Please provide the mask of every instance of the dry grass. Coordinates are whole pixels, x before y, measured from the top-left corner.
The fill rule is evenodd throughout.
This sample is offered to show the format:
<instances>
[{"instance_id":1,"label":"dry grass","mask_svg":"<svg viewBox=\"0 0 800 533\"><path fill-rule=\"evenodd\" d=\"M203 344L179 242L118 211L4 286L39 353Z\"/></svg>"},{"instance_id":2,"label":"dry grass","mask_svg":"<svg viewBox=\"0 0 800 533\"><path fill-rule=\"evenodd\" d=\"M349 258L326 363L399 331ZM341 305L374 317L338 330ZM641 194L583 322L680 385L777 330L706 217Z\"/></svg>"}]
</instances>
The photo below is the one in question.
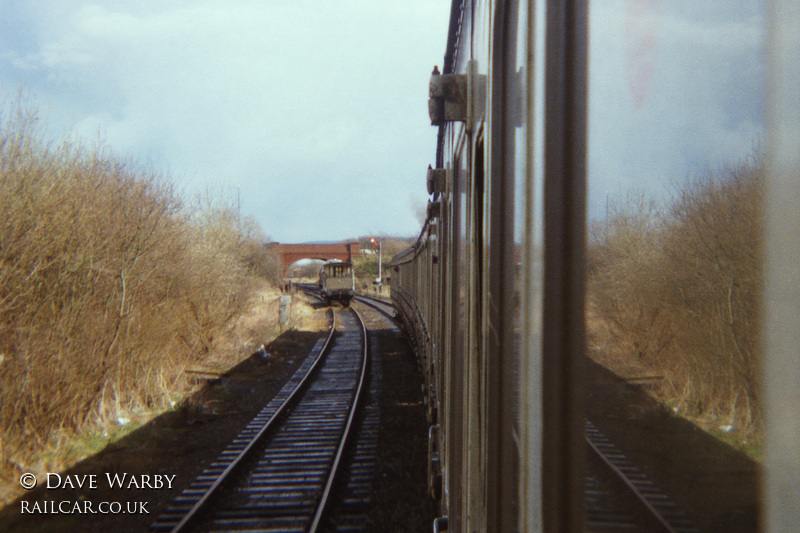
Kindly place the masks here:
<instances>
[{"instance_id":1,"label":"dry grass","mask_svg":"<svg viewBox=\"0 0 800 533\"><path fill-rule=\"evenodd\" d=\"M608 220L594 228L590 246L589 305L597 338L605 337L613 348L607 357L663 375L662 397L676 409L734 430L745 438L757 432L760 418L758 378L758 318L761 236L761 164L756 160L699 180L685 188L670 206L661 206L638 194L628 199L623 207L615 207Z\"/></svg>"},{"instance_id":2,"label":"dry grass","mask_svg":"<svg viewBox=\"0 0 800 533\"><path fill-rule=\"evenodd\" d=\"M230 329L252 302L251 295L277 272L274 259L266 255L257 226L245 220L219 194L207 194L188 210L165 177L115 157L101 147L88 148L71 143L54 146L43 142L35 115L20 106L7 106L0 118L0 299L0 474L35 464L78 434L128 421L137 413L166 407L185 391L182 369L206 360L216 353L235 351Z\"/></svg>"},{"instance_id":3,"label":"dry grass","mask_svg":"<svg viewBox=\"0 0 800 533\"><path fill-rule=\"evenodd\" d=\"M292 302L289 317L289 325L303 331L327 331L331 328L328 318L327 313L321 313L317 310L309 303L309 299L303 295L298 293L298 296L294 297Z\"/></svg>"},{"instance_id":4,"label":"dry grass","mask_svg":"<svg viewBox=\"0 0 800 533\"><path fill-rule=\"evenodd\" d=\"M280 327L278 323L278 312L280 292L278 288L265 282L260 282L255 284L254 290L246 305L239 314L215 341L213 351L206 357L192 366L191 370L209 371L221 374L256 352L261 344L267 344L280 334Z\"/></svg>"}]
</instances>

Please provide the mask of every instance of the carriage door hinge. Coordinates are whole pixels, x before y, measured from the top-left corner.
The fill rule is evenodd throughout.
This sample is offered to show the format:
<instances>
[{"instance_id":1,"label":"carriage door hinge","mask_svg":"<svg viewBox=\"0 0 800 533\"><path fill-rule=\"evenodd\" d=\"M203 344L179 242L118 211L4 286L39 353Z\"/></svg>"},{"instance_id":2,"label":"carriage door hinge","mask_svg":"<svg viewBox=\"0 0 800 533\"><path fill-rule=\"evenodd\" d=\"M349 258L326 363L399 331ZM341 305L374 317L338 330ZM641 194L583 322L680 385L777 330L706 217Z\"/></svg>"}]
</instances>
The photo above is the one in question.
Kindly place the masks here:
<instances>
[{"instance_id":1,"label":"carriage door hinge","mask_svg":"<svg viewBox=\"0 0 800 533\"><path fill-rule=\"evenodd\" d=\"M475 120L483 114L486 91L486 76L477 74L477 61L471 59L467 67L467 74L440 74L438 68L434 68L429 85L429 114L432 125L439 126L449 122L458 121L465 122L470 131Z\"/></svg>"},{"instance_id":2,"label":"carriage door hinge","mask_svg":"<svg viewBox=\"0 0 800 533\"><path fill-rule=\"evenodd\" d=\"M434 169L429 164L427 171L426 180L427 190L429 195L440 194L446 192L447 171L443 168Z\"/></svg>"},{"instance_id":3,"label":"carriage door hinge","mask_svg":"<svg viewBox=\"0 0 800 533\"><path fill-rule=\"evenodd\" d=\"M439 200L429 200L427 206L427 210L426 214L428 219L435 219L440 217L441 205Z\"/></svg>"}]
</instances>

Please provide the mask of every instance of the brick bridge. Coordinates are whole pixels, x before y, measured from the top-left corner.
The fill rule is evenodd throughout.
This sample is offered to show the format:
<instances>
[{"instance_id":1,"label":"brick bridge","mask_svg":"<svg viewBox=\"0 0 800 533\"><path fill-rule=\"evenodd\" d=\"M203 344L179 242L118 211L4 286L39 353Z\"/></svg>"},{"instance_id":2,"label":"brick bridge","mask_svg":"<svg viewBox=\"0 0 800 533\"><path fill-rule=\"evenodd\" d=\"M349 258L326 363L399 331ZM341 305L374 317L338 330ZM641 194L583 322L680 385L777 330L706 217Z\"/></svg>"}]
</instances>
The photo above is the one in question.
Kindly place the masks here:
<instances>
[{"instance_id":1,"label":"brick bridge","mask_svg":"<svg viewBox=\"0 0 800 533\"><path fill-rule=\"evenodd\" d=\"M286 277L288 267L295 262L302 259L319 259L323 260L336 259L351 262L353 256L358 255L360 250L360 246L358 242L346 242L326 244L289 244L274 242L267 244L269 250L273 251L277 256L282 269L281 276Z\"/></svg>"}]
</instances>

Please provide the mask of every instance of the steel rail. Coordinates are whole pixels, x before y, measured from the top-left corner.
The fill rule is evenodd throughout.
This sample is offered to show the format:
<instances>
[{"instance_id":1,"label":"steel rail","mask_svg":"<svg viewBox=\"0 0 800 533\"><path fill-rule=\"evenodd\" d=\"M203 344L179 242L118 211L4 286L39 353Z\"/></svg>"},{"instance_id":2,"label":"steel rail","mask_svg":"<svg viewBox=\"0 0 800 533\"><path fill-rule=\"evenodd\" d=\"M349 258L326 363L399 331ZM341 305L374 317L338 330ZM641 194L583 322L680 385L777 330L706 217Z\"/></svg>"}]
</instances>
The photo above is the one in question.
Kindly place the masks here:
<instances>
[{"instance_id":1,"label":"steel rail","mask_svg":"<svg viewBox=\"0 0 800 533\"><path fill-rule=\"evenodd\" d=\"M677 517L684 525L677 526L670 522L656 507L651 500L642 490L638 483L632 480L619 464L619 460L615 461L599 448L602 447L589 436L590 434L607 441L606 437L602 435L590 421L586 420L587 431L585 435L585 439L590 448L597 456L628 489L633 494L640 505L646 510L648 515L655 521L664 533L682 533L698 531L683 516ZM603 446L613 449L612 455L624 458L623 454L609 442ZM657 491L662 497L667 498L648 480L650 492ZM625 466L628 470L636 468L631 466Z\"/></svg>"},{"instance_id":2,"label":"steel rail","mask_svg":"<svg viewBox=\"0 0 800 533\"><path fill-rule=\"evenodd\" d=\"M315 373L320 364L324 360L335 330L335 314L331 310L331 327L325 342L313 364L298 385L281 405L244 448L230 463L203 495L184 516L180 522L169 533L180 533L185 531L197 518L205 508L219 489L234 471L255 448L261 439L271 430L278 420L304 389L309 380Z\"/></svg>"},{"instance_id":3,"label":"steel rail","mask_svg":"<svg viewBox=\"0 0 800 533\"><path fill-rule=\"evenodd\" d=\"M389 318L393 320L397 319L396 311L393 305L389 302L363 295L356 295L353 299L376 310ZM390 308L396 313L394 315L385 309Z\"/></svg>"},{"instance_id":4,"label":"steel rail","mask_svg":"<svg viewBox=\"0 0 800 533\"><path fill-rule=\"evenodd\" d=\"M340 463L352 432L354 421L362 400L369 360L368 335L366 325L358 312L353 308L348 309L354 314L360 323L363 337L362 350L362 364L358 383L354 398L337 452L331 467L327 481L318 503L314 518L307 533L316 533L320 525L326 509L335 480L339 470Z\"/></svg>"}]
</instances>

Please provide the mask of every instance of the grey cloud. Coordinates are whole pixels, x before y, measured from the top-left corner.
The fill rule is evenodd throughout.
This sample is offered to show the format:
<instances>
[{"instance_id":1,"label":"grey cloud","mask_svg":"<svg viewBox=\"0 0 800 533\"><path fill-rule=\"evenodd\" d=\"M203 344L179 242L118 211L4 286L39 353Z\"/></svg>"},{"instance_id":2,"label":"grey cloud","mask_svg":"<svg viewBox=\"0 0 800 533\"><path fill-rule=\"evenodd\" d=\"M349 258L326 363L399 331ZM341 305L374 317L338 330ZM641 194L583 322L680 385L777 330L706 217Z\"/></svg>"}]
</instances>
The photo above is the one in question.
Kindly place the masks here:
<instances>
[{"instance_id":1,"label":"grey cloud","mask_svg":"<svg viewBox=\"0 0 800 533\"><path fill-rule=\"evenodd\" d=\"M0 54L12 61L11 73L2 76L8 90L20 80L44 101L51 132L96 137L98 130L117 151L164 166L191 189L207 181L236 184L249 201L243 203L273 237L325 234L325 239L345 237L366 223L380 232L416 233L419 228L406 202L375 204L375 196L406 197L410 189L424 199L423 174L434 153L435 133L426 120L427 74L443 53L449 5L436 6L426 0L387 5L370 1L326 3L306 0L291 2L215 1L183 3L102 1L81 3L51 0L15 13L32 31L30 43L6 43ZM321 208L327 196L359 207L338 210L341 226L336 227L318 210L297 208L287 195L297 191L286 183L319 192L304 201ZM300 211L307 215L283 229L283 224ZM341 190L325 193L328 184L338 184Z\"/></svg>"},{"instance_id":2,"label":"grey cloud","mask_svg":"<svg viewBox=\"0 0 800 533\"><path fill-rule=\"evenodd\" d=\"M592 4L590 51L590 104L589 145L590 217L603 216L607 195L617 196L634 187L658 195L668 194L671 187L690 176L747 157L758 143L763 129L763 19L758 6L741 0L692 3L670 1L652 2L626 0ZM637 13L649 19L636 21L631 13Z\"/></svg>"}]
</instances>

